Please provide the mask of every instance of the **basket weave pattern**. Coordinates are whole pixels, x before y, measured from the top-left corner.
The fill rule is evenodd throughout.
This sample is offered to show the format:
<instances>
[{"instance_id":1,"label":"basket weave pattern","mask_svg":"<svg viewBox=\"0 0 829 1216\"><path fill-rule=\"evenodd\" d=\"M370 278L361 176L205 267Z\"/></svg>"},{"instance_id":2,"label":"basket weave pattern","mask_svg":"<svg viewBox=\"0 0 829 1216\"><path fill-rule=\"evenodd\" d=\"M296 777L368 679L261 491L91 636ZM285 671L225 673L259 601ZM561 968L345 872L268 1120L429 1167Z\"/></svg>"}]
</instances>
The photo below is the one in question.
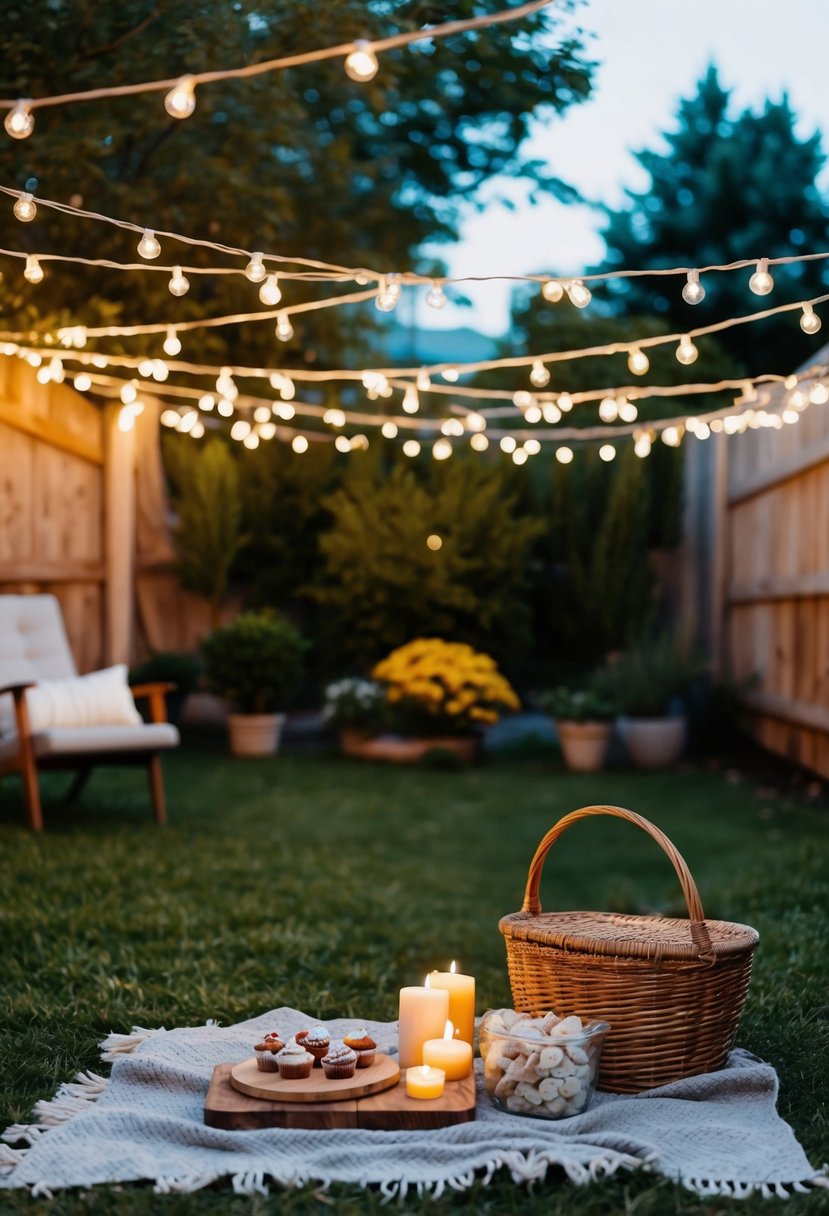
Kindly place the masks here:
<instances>
[{"instance_id":1,"label":"basket weave pattern","mask_svg":"<svg viewBox=\"0 0 829 1216\"><path fill-rule=\"evenodd\" d=\"M499 927L505 938L514 1009L537 1015L552 1009L561 1014L608 1021L611 1027L602 1055L599 1084L607 1092L632 1093L723 1067L734 1040L740 1015L748 992L753 952L759 937L750 926L705 919L698 891L684 860L666 836L648 820L622 808L591 805L564 817L543 838L531 863L522 911L502 918ZM574 823L597 814L624 819L645 831L663 848L673 865L685 897L689 919L590 912L542 913L538 891L544 861L551 846Z\"/></svg>"}]
</instances>

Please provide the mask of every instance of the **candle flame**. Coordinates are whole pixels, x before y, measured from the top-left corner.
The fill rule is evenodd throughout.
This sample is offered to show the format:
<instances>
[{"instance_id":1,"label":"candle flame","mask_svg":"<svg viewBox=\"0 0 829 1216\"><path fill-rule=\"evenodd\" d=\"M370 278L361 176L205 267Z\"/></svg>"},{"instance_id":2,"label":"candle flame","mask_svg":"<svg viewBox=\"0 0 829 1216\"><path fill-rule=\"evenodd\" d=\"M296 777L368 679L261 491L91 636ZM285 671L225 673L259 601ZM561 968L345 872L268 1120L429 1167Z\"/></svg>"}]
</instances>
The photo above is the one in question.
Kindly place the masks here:
<instances>
[{"instance_id":1,"label":"candle flame","mask_svg":"<svg viewBox=\"0 0 829 1216\"><path fill-rule=\"evenodd\" d=\"M450 967L450 973L455 975L456 971L456 964L455 960L452 960Z\"/></svg>"},{"instance_id":2,"label":"candle flame","mask_svg":"<svg viewBox=\"0 0 829 1216\"><path fill-rule=\"evenodd\" d=\"M443 1036L443 1040L452 1040L454 1036L455 1030L454 1026L451 1020L446 1020Z\"/></svg>"},{"instance_id":3,"label":"candle flame","mask_svg":"<svg viewBox=\"0 0 829 1216\"><path fill-rule=\"evenodd\" d=\"M427 1077L430 1070L430 1066L423 1064L420 1069L422 1076Z\"/></svg>"}]
</instances>

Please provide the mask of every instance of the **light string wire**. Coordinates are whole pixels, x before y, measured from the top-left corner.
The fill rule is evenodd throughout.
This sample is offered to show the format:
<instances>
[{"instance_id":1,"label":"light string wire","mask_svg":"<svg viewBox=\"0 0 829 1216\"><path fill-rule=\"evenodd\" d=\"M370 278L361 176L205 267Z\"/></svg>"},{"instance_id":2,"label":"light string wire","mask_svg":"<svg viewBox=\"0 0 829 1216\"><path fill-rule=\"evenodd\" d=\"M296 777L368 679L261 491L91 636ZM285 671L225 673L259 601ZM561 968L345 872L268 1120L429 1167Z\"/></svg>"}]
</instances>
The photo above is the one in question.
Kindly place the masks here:
<instances>
[{"instance_id":1,"label":"light string wire","mask_svg":"<svg viewBox=\"0 0 829 1216\"><path fill-rule=\"evenodd\" d=\"M433 26L381 38L366 40L374 53L407 46L419 41L441 39L503 23L516 21L551 6L556 0L532 0L517 7L471 18L441 23ZM284 69L346 56L360 47L355 41L334 46L277 58L242 67L185 74L194 86L226 80L250 78ZM171 78L28 99L27 104L32 110L111 97L127 96L171 89L183 78L179 75ZM0 109L13 109L21 98L0 99Z\"/></svg>"}]
</instances>

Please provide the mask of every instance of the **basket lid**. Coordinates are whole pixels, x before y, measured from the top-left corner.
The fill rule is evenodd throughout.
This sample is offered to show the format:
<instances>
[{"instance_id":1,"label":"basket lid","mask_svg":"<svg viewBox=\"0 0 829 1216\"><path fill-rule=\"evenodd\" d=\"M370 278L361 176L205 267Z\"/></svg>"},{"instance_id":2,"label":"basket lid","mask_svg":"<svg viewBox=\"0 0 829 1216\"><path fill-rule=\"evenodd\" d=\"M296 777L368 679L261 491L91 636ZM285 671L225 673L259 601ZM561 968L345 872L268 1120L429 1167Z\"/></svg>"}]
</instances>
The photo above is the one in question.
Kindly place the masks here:
<instances>
[{"instance_id":1,"label":"basket lid","mask_svg":"<svg viewBox=\"0 0 829 1216\"><path fill-rule=\"evenodd\" d=\"M696 930L698 926L689 919L590 911L564 911L547 913L518 912L502 917L498 927L505 937L582 953L610 956L696 960L702 957L715 958L752 951L759 941L759 934L752 927L737 923L715 920L702 920L711 945L701 941Z\"/></svg>"}]
</instances>

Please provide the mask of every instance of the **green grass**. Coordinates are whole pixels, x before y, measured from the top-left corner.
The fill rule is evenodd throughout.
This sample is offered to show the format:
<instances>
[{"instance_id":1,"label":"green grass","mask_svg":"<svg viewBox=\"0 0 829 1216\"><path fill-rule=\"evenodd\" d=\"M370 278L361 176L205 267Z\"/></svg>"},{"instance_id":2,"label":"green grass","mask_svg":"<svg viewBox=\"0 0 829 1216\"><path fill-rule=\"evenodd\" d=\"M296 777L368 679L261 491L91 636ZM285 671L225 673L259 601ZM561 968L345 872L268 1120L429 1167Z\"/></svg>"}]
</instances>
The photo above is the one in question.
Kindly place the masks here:
<instances>
[{"instance_id":1,"label":"green grass","mask_svg":"<svg viewBox=\"0 0 829 1216\"><path fill-rule=\"evenodd\" d=\"M827 979L829 936L826 866L827 811L758 795L750 784L730 784L715 770L693 769L682 774L571 776L544 759L516 758L460 772L384 768L320 756L287 755L264 761L230 761L217 739L180 751L165 762L172 825L162 832L152 826L141 774L127 770L96 773L82 804L69 810L47 800L45 833L38 838L25 831L17 788L11 780L0 786L0 938L4 960L0 977L0 1124L27 1119L33 1105L79 1068L99 1068L98 1041L109 1030L202 1023L212 1017L227 1024L286 1003L324 1019L338 1015L395 1018L397 989L456 956L478 979L479 1009L510 1004L499 916L520 906L528 863L541 835L560 814L590 801L610 801L636 809L661 825L685 855L700 888L708 916L754 923L762 937L739 1043L776 1064L781 1078L780 1107L815 1165L829 1159ZM541 886L545 906L675 910L681 899L669 863L646 836L615 820L593 820L574 829L551 852ZM699 1216L732 1207L727 1200L703 1200L652 1176L627 1175L578 1190L554 1175L535 1189L517 1188L504 1176L460 1196L406 1201L405 1211L592 1215L602 1213ZM0 1191L0 1213L82 1215L323 1212L380 1212L377 1194L338 1188L325 1197L311 1189L242 1200L223 1185L192 1196L156 1197L148 1187L62 1193L52 1202ZM793 1198L788 1206L810 1216L826 1209L826 1193ZM751 1199L738 1208L745 1215L782 1211L782 1202ZM63 781L55 777L47 788L57 796Z\"/></svg>"}]
</instances>

